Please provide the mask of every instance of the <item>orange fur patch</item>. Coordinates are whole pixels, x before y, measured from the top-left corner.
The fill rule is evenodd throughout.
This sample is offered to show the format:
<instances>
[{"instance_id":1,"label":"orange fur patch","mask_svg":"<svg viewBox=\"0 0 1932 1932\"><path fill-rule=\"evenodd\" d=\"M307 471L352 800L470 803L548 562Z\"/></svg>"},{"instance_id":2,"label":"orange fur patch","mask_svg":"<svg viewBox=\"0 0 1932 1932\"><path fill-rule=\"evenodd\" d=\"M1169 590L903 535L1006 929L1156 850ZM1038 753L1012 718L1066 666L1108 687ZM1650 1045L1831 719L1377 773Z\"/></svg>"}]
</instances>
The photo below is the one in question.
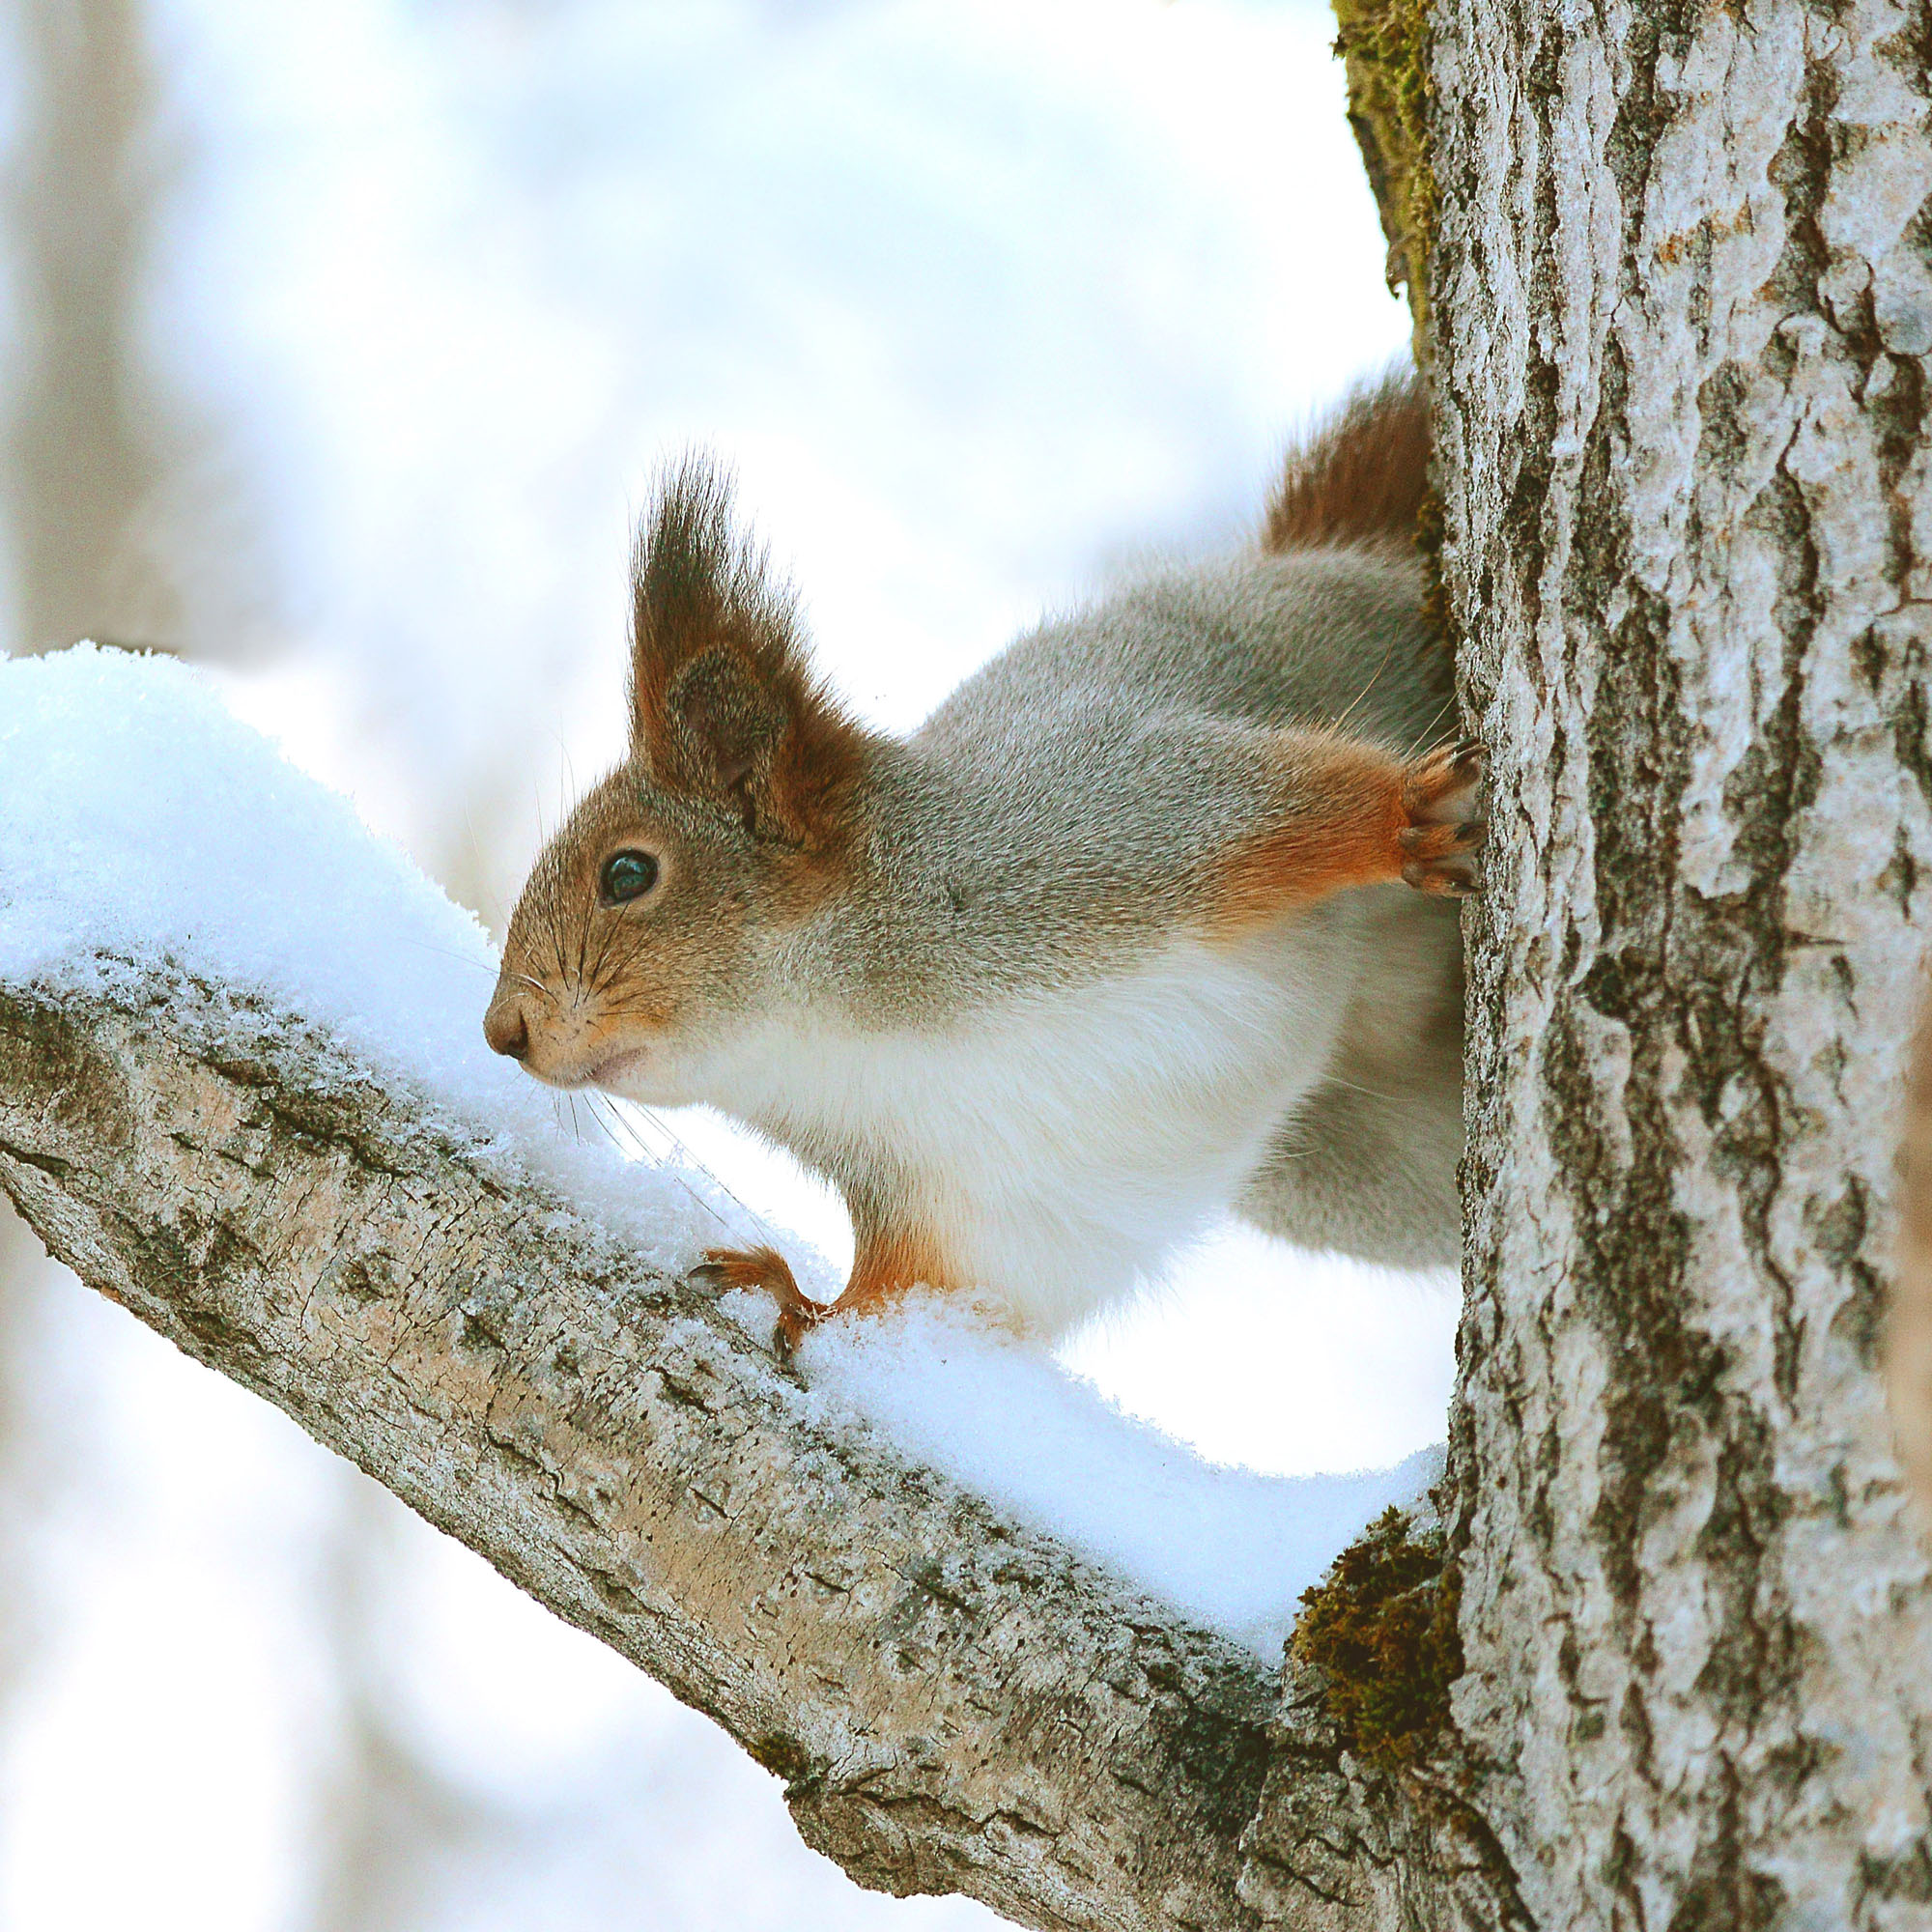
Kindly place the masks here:
<instances>
[{"instance_id":1,"label":"orange fur patch","mask_svg":"<svg viewBox=\"0 0 1932 1932\"><path fill-rule=\"evenodd\" d=\"M1284 757L1282 817L1268 828L1230 848L1216 861L1205 885L1204 923L1211 936L1229 937L1347 889L1400 881L1407 855L1399 840L1412 821L1404 801L1405 766L1372 748L1339 742L1314 746L1300 738Z\"/></svg>"},{"instance_id":2,"label":"orange fur patch","mask_svg":"<svg viewBox=\"0 0 1932 1932\"><path fill-rule=\"evenodd\" d=\"M859 1227L853 1268L846 1288L836 1307L840 1311L874 1312L895 1300L917 1285L948 1290L958 1286L951 1266L931 1236L906 1223L890 1226Z\"/></svg>"}]
</instances>

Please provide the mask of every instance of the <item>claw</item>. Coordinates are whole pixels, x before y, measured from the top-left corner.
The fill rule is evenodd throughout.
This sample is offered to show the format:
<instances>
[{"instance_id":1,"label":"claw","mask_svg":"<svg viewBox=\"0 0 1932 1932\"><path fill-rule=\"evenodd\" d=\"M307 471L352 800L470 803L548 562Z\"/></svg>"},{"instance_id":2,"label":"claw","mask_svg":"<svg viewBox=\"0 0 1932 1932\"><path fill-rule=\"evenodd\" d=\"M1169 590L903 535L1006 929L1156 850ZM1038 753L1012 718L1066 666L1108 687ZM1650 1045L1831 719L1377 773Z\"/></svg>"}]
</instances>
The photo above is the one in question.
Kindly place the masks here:
<instances>
[{"instance_id":1,"label":"claw","mask_svg":"<svg viewBox=\"0 0 1932 1932\"><path fill-rule=\"evenodd\" d=\"M1401 877L1416 890L1442 896L1469 896L1481 889L1477 859L1488 834L1482 794L1488 756L1479 742L1465 738L1415 761L1403 786L1403 806L1411 823L1398 835L1398 844L1406 856Z\"/></svg>"},{"instance_id":2,"label":"claw","mask_svg":"<svg viewBox=\"0 0 1932 1932\"><path fill-rule=\"evenodd\" d=\"M828 1311L815 1304L802 1301L798 1308L781 1306L775 1326L772 1345L775 1356L782 1363L791 1363L806 1335L824 1319Z\"/></svg>"},{"instance_id":3,"label":"claw","mask_svg":"<svg viewBox=\"0 0 1932 1932\"><path fill-rule=\"evenodd\" d=\"M799 1291L788 1264L774 1248L762 1247L750 1250L708 1250L701 1262L689 1272L692 1279L718 1289L764 1289L779 1305L779 1317L772 1343L775 1355L782 1362L790 1362L807 1333L830 1312L829 1306L810 1300Z\"/></svg>"}]
</instances>

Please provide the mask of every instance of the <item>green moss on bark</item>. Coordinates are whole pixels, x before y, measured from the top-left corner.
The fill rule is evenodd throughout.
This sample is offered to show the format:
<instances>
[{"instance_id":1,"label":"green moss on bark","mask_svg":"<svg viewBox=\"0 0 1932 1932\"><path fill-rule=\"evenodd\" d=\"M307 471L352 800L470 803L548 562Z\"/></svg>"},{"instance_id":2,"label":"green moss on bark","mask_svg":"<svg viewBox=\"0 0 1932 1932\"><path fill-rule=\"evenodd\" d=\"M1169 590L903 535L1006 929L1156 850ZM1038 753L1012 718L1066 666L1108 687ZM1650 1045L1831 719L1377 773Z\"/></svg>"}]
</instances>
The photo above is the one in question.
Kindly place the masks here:
<instances>
[{"instance_id":1,"label":"green moss on bark","mask_svg":"<svg viewBox=\"0 0 1932 1932\"><path fill-rule=\"evenodd\" d=\"M1391 289L1406 287L1411 309L1417 363L1428 366L1428 269L1435 229L1436 192L1429 138L1431 87L1428 60L1428 0L1332 0L1339 29L1336 46L1347 68L1350 120L1359 145L1388 243L1387 273Z\"/></svg>"},{"instance_id":2,"label":"green moss on bark","mask_svg":"<svg viewBox=\"0 0 1932 1932\"><path fill-rule=\"evenodd\" d=\"M1324 1580L1305 1591L1290 1649L1298 1660L1321 1668L1327 1682L1328 1711L1354 1753L1386 1769L1422 1758L1450 1724L1449 1689L1463 1665L1457 1623L1460 1588L1457 1571L1445 1562L1442 1534L1433 1529L1414 1536L1409 1516L1391 1507L1336 1559Z\"/></svg>"}]
</instances>

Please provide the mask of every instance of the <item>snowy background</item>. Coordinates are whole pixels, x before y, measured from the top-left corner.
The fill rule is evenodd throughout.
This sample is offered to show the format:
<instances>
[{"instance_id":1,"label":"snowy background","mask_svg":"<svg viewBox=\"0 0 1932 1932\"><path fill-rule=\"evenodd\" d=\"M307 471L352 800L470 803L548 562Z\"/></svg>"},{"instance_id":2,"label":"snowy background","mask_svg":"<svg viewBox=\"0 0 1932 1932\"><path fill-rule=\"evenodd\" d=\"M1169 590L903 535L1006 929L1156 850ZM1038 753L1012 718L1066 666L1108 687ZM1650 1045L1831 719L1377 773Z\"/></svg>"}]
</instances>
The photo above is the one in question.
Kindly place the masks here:
<instances>
[{"instance_id":1,"label":"snowy background","mask_svg":"<svg viewBox=\"0 0 1932 1932\"><path fill-rule=\"evenodd\" d=\"M16 653L94 636L164 645L218 669L226 697L497 926L559 801L617 753L626 528L664 452L703 440L736 464L744 501L798 579L823 661L872 717L906 725L1019 624L1151 552L1188 554L1239 539L1253 522L1283 431L1406 338L1343 112L1326 9L1287 0L976 0L972 7L890 0L340 0L326 10L250 0L13 0L0 17L0 639ZM645 1679L547 1616L252 1399L188 1364L0 1230L0 1929L990 1926L974 1906L867 1896L797 1843L771 1779ZM1387 1464L1441 1435L1456 1305L1444 1283L1350 1269L1231 1234L1180 1268L1167 1293L1065 1351L1120 1404L1217 1460L1277 1474ZM847 1234L810 1184L700 1116L675 1124L739 1194L837 1252Z\"/></svg>"}]
</instances>

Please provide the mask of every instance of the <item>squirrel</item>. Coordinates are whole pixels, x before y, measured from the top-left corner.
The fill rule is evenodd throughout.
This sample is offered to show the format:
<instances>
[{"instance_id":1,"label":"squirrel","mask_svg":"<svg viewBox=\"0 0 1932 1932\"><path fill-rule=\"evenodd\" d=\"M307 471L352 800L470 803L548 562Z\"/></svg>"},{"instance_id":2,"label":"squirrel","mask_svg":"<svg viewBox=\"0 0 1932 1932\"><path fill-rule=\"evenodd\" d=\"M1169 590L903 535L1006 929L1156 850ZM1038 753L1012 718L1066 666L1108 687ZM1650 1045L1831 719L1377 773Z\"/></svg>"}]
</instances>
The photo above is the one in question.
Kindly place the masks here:
<instances>
[{"instance_id":1,"label":"squirrel","mask_svg":"<svg viewBox=\"0 0 1932 1932\"><path fill-rule=\"evenodd\" d=\"M635 549L629 758L586 794L538 858L512 918L485 1037L542 1081L667 1105L707 1102L783 1147L839 1190L855 1224L856 1261L836 1304L809 1301L775 1249L712 1250L699 1275L773 1294L781 1358L826 1315L876 1312L917 1286L983 1294L1020 1330L1051 1338L1157 1271L1170 1252L1226 1211L1296 1244L1405 1266L1453 1262L1460 1240L1462 959L1457 897L1474 890L1484 832L1481 748L1444 732L1456 707L1452 656L1429 611L1414 533L1427 488L1428 412L1419 380L1400 371L1359 390L1289 459L1257 546L1205 565L1166 568L1017 639L901 741L857 723L814 673L792 592L733 523L730 484L703 458L688 458L661 482Z\"/></svg>"}]
</instances>

